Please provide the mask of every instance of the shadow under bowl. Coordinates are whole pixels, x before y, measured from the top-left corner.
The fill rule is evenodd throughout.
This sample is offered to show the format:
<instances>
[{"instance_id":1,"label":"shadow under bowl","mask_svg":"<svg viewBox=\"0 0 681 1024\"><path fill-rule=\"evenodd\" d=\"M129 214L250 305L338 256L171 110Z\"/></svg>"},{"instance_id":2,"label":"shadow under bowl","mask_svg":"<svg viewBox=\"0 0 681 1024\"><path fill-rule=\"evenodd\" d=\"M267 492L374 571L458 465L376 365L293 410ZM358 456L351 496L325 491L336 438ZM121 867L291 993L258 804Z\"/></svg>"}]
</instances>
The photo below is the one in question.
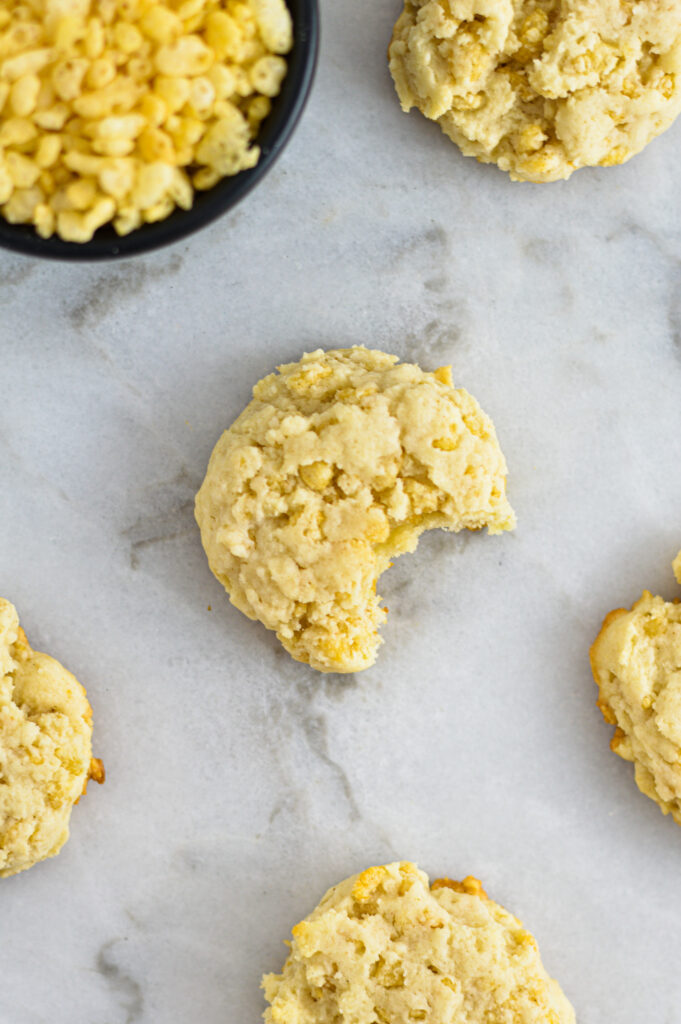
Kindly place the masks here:
<instances>
[{"instance_id":1,"label":"shadow under bowl","mask_svg":"<svg viewBox=\"0 0 681 1024\"><path fill-rule=\"evenodd\" d=\"M191 210L176 209L166 220L143 226L121 238L109 224L99 229L91 241L86 243L65 242L55 235L48 239L42 239L31 225L12 225L0 217L0 247L38 257L62 260L93 261L138 255L177 241L208 224L232 208L265 176L285 147L301 115L310 91L316 66L319 37L319 13L317 0L287 0L294 24L294 45L287 57L288 69L278 96L273 100L271 112L262 124L256 141L262 151L258 164L253 168L223 179L210 190L195 193Z\"/></svg>"}]
</instances>

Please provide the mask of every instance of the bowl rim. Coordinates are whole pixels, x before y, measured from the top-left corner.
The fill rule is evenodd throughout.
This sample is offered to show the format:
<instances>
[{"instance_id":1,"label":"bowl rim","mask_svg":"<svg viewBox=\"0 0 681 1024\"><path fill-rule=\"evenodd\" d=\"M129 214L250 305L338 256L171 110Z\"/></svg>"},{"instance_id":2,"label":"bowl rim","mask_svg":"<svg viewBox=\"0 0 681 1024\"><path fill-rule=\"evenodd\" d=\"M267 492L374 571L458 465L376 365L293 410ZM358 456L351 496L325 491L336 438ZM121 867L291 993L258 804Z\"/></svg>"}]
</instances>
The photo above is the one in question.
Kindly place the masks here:
<instances>
[{"instance_id":1,"label":"bowl rim","mask_svg":"<svg viewBox=\"0 0 681 1024\"><path fill-rule=\"evenodd\" d=\"M261 147L261 156L255 167L222 179L211 189L194 195L200 200L188 211L176 209L164 220L143 226L122 237L116 235L113 227L107 225L98 231L90 242L83 243L66 242L55 235L47 239L40 238L32 225L10 224L0 215L0 248L21 254L55 261L86 262L116 260L144 254L181 240L211 223L236 206L261 180L276 162L293 134L309 98L318 60L320 27L318 0L286 0L294 20L294 46L289 57L288 71L271 113L262 125L263 139L255 139Z\"/></svg>"}]
</instances>

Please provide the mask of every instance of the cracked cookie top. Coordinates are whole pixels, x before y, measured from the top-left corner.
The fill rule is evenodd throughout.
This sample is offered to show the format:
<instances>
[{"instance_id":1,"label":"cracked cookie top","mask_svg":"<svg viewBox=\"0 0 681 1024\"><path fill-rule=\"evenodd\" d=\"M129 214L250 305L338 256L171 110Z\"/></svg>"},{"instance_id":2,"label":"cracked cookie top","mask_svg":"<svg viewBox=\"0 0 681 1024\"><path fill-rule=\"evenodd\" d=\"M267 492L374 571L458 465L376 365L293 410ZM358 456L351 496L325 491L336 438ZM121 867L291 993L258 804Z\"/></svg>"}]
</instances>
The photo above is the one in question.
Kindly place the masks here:
<instances>
[{"instance_id":1,"label":"cracked cookie top","mask_svg":"<svg viewBox=\"0 0 681 1024\"><path fill-rule=\"evenodd\" d=\"M20 627L16 608L9 602L0 598L0 877L12 875L58 853L69 836L69 819L73 805L83 793L89 777L103 781L103 769L100 761L91 758L91 710L83 687L59 662L45 654L33 651Z\"/></svg>"},{"instance_id":2,"label":"cracked cookie top","mask_svg":"<svg viewBox=\"0 0 681 1024\"><path fill-rule=\"evenodd\" d=\"M599 688L598 704L607 722L616 728L610 747L624 759L634 762L636 783L642 792L657 802L665 814L670 813L676 822L681 825L681 604L667 602L646 590L630 610L618 609L609 613L591 650L591 665L595 681ZM677 579L681 584L681 552L673 564Z\"/></svg>"},{"instance_id":3,"label":"cracked cookie top","mask_svg":"<svg viewBox=\"0 0 681 1024\"><path fill-rule=\"evenodd\" d=\"M574 1012L556 981L550 978L543 967L536 942L519 920L487 897L478 880L468 877L462 883L440 878L429 887L428 877L412 863L404 862L370 868L329 890L313 913L293 928L290 954L280 975L265 975L263 986L269 1006L264 1015L267 1024L334 1024L338 1021L405 1024L423 1020L443 1024L575 1024Z\"/></svg>"},{"instance_id":4,"label":"cracked cookie top","mask_svg":"<svg viewBox=\"0 0 681 1024\"><path fill-rule=\"evenodd\" d=\"M575 169L589 165L622 164L672 124L681 109L681 5L675 0L405 0L404 10L396 24L389 52L390 67L404 111L416 107L438 124L465 154L497 165L515 180L546 182L568 177Z\"/></svg>"},{"instance_id":5,"label":"cracked cookie top","mask_svg":"<svg viewBox=\"0 0 681 1024\"><path fill-rule=\"evenodd\" d=\"M352 672L373 664L380 639L377 630L387 615L376 592L376 579L396 555L415 549L420 533L434 526L452 530L489 528L492 533L513 528L515 517L505 495L506 465L491 422L468 392L453 387L448 367L429 373L382 352L356 348L309 352L297 363L286 364L254 386L252 401L217 443L196 501L196 516L211 569L227 590L236 607L274 631L291 656L322 671Z\"/></svg>"}]
</instances>

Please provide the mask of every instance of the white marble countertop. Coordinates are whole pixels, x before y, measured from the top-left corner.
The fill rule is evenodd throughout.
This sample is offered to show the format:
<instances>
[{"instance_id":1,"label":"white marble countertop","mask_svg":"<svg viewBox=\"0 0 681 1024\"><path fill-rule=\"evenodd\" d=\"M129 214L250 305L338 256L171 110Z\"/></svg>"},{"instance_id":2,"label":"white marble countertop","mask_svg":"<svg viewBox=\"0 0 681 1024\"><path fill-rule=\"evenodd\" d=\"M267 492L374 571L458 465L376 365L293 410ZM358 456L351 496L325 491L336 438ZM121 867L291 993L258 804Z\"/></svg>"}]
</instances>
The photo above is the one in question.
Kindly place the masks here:
<instances>
[{"instance_id":1,"label":"white marble countertop","mask_svg":"<svg viewBox=\"0 0 681 1024\"><path fill-rule=\"evenodd\" d=\"M175 248L119 264L68 267L0 253L2 396L0 403L0 593L14 601L33 645L58 657L85 683L94 708L96 747L109 775L73 812L71 840L58 858L0 884L0 1024L256 1024L263 1009L259 975L282 965L288 931L335 881L374 862L412 858L433 875L478 875L492 896L522 917L585 1024L680 1024L681 976L678 971L681 833L634 785L632 768L607 749L611 733L598 712L586 653L606 611L637 598L644 587L677 597L669 563L681 544L681 124L624 167L578 172L568 184L515 185L495 169L464 160L434 125L400 112L383 59L398 0L322 0L323 39L317 84L305 117L280 163L234 213ZM432 368L446 362L494 419L510 469L509 494L519 516L515 535L428 536L382 580L381 591L392 612L377 667L354 677L323 677L289 659L273 636L235 611L208 570L191 510L213 444L263 374L306 349L355 343L383 348Z\"/></svg>"}]
</instances>

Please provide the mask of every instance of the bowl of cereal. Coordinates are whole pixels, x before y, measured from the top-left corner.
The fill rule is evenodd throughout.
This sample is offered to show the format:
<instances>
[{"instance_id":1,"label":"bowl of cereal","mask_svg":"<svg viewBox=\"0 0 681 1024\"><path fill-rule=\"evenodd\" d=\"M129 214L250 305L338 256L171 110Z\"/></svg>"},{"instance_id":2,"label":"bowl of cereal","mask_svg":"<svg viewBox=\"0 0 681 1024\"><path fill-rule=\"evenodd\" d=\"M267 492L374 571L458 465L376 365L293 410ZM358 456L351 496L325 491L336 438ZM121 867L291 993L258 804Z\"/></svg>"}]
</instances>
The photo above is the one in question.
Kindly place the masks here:
<instances>
[{"instance_id":1,"label":"bowl of cereal","mask_svg":"<svg viewBox=\"0 0 681 1024\"><path fill-rule=\"evenodd\" d=\"M92 260L134 255L174 242L214 220L233 206L256 185L281 153L301 114L312 83L318 53L318 0L32 0L10 0L0 8L0 246L31 255L60 259Z\"/></svg>"}]
</instances>

